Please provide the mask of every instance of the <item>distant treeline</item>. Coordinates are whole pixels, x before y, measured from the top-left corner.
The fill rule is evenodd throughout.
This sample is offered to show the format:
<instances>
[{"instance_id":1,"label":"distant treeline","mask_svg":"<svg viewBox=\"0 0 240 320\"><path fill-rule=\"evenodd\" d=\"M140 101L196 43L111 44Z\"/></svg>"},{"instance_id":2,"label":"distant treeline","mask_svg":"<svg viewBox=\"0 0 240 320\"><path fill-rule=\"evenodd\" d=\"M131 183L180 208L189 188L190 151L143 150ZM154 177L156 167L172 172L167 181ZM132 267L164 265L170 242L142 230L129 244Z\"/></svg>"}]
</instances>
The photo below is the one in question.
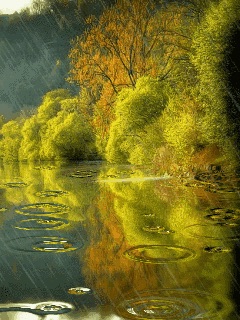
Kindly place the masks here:
<instances>
[{"instance_id":1,"label":"distant treeline","mask_svg":"<svg viewBox=\"0 0 240 320\"><path fill-rule=\"evenodd\" d=\"M48 0L33 0L32 6L23 10L19 13L16 12L10 15L0 15L0 62L1 78L5 80L0 83L0 114L2 113L9 119L23 111L28 113L40 103L43 95L49 91L58 88L68 88L77 93L76 85L70 85L65 81L69 68L69 64L68 53L70 49L70 43L71 39L82 33L86 27L85 22L86 17L90 14L99 15L107 5L111 4L115 0L106 0L100 1L90 0L86 1Z\"/></svg>"},{"instance_id":2,"label":"distant treeline","mask_svg":"<svg viewBox=\"0 0 240 320\"><path fill-rule=\"evenodd\" d=\"M238 0L200 1L189 0L184 3L147 0L117 0L115 4L103 6L102 14L88 16L85 21L85 29L73 38L68 56L70 63L68 82L78 86L79 93L75 94L66 89L53 90L44 95L42 102L34 114L20 117L3 124L1 146L2 157L4 161L19 160L93 159L99 156L111 162L141 164L153 164L161 170L171 172L195 170L212 163L222 165L227 169L238 169L240 114L238 85L239 81L239 51L235 42L239 36L239 24L240 4Z\"/></svg>"}]
</instances>

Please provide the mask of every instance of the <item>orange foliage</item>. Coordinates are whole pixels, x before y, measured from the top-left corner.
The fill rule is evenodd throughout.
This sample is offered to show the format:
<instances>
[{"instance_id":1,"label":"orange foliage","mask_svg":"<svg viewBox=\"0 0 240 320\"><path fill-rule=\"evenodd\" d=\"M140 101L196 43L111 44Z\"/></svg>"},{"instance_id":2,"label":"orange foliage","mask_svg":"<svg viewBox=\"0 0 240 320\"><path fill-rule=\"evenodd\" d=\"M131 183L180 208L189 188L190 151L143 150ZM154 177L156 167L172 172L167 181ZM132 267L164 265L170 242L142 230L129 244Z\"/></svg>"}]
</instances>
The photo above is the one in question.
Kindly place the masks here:
<instances>
[{"instance_id":1,"label":"orange foliage","mask_svg":"<svg viewBox=\"0 0 240 320\"><path fill-rule=\"evenodd\" d=\"M196 168L203 170L205 170L207 169L209 165L216 163L216 160L218 163L218 159L221 158L222 153L218 146L214 144L212 145L206 146L204 149L196 153L193 158L193 163L194 163Z\"/></svg>"},{"instance_id":2,"label":"orange foliage","mask_svg":"<svg viewBox=\"0 0 240 320\"><path fill-rule=\"evenodd\" d=\"M105 11L99 19L91 15L87 20L88 27L84 34L76 38L73 42L69 57L71 61L70 80L76 82L81 86L89 89L96 102L101 99L95 108L102 110L97 112L96 119L93 124L98 134L104 138L105 135L113 118L113 113L112 106L116 93L124 87L129 86L135 86L137 79L145 75L149 75L153 77L159 77L160 80L165 78L172 69L174 61L184 55L189 47L190 40L186 32L186 8L175 4L158 8L153 0L118 0L116 4Z\"/></svg>"},{"instance_id":3,"label":"orange foliage","mask_svg":"<svg viewBox=\"0 0 240 320\"><path fill-rule=\"evenodd\" d=\"M85 252L83 272L88 286L94 290L102 300L116 304L121 300L129 293L149 289L150 286L152 290L158 288L160 275L159 266L140 264L137 262L127 259L124 255L125 250L130 247L126 240L123 229L114 209L114 201L115 195L106 189L101 191L98 201L98 206L99 212L95 212L88 220L89 224L87 228L90 239L90 243Z\"/></svg>"}]
</instances>

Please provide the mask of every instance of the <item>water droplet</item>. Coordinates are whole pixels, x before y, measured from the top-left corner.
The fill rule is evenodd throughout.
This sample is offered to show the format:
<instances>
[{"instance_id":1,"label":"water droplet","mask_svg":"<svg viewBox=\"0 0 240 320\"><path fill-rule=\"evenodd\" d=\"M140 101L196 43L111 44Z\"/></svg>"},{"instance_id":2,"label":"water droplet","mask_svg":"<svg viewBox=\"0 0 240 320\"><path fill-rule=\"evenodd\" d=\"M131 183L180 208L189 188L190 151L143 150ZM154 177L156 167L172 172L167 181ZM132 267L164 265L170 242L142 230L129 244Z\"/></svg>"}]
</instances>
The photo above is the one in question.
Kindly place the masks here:
<instances>
[{"instance_id":1,"label":"water droplet","mask_svg":"<svg viewBox=\"0 0 240 320\"><path fill-rule=\"evenodd\" d=\"M143 216L148 217L154 217L155 215L155 213L151 212L142 214Z\"/></svg>"},{"instance_id":2,"label":"water droplet","mask_svg":"<svg viewBox=\"0 0 240 320\"><path fill-rule=\"evenodd\" d=\"M5 183L4 185L9 188L21 188L27 186L27 184L23 182L7 182L9 183Z\"/></svg>"},{"instance_id":3,"label":"water droplet","mask_svg":"<svg viewBox=\"0 0 240 320\"><path fill-rule=\"evenodd\" d=\"M125 318L136 319L157 319L161 320L168 319L180 320L189 319L202 319L207 320L213 318L218 314L219 315L224 309L224 303L219 300L215 299L211 295L204 292L194 291L190 291L178 289L164 290L164 289L157 292L139 292L137 297L130 298L120 303L117 308L119 314Z\"/></svg>"},{"instance_id":4,"label":"water droplet","mask_svg":"<svg viewBox=\"0 0 240 320\"><path fill-rule=\"evenodd\" d=\"M58 253L74 251L79 249L83 246L83 242L80 240L76 241L68 238L63 238L55 236L51 236L53 237L22 237L10 240L8 243L9 247L14 250L26 252L37 252L54 253Z\"/></svg>"},{"instance_id":5,"label":"water droplet","mask_svg":"<svg viewBox=\"0 0 240 320\"><path fill-rule=\"evenodd\" d=\"M68 293L70 294L77 295L82 295L91 293L91 289L82 287L74 287L76 288L72 288L68 289Z\"/></svg>"},{"instance_id":6,"label":"water droplet","mask_svg":"<svg viewBox=\"0 0 240 320\"><path fill-rule=\"evenodd\" d=\"M169 234L175 233L175 231L166 229L165 227L161 226L144 226L146 227L141 228L145 231L153 233L157 233L166 235Z\"/></svg>"},{"instance_id":7,"label":"water droplet","mask_svg":"<svg viewBox=\"0 0 240 320\"><path fill-rule=\"evenodd\" d=\"M142 245L133 247L125 251L124 255L130 259L140 262L146 263L159 264L174 262L181 260L185 260L193 258L196 254L191 249L179 246L163 245Z\"/></svg>"},{"instance_id":8,"label":"water droplet","mask_svg":"<svg viewBox=\"0 0 240 320\"><path fill-rule=\"evenodd\" d=\"M43 217L45 218L33 219L21 220L15 227L15 228L23 230L45 230L58 229L63 227L67 225L68 223L68 221L64 219L51 218Z\"/></svg>"},{"instance_id":9,"label":"water droplet","mask_svg":"<svg viewBox=\"0 0 240 320\"><path fill-rule=\"evenodd\" d=\"M231 240L238 240L240 237L237 233L234 232L234 228L229 228L227 229L218 224L194 224L196 225L191 225L185 228L184 231L189 235L196 238L206 238L216 240L226 239Z\"/></svg>"},{"instance_id":10,"label":"water droplet","mask_svg":"<svg viewBox=\"0 0 240 320\"><path fill-rule=\"evenodd\" d=\"M27 215L38 215L57 214L55 213L61 214L65 213L71 209L67 206L62 204L54 203L35 203L33 204L29 204L17 207L15 210L16 213Z\"/></svg>"},{"instance_id":11,"label":"water droplet","mask_svg":"<svg viewBox=\"0 0 240 320\"><path fill-rule=\"evenodd\" d=\"M39 197L57 197L62 196L67 194L69 193L65 191L55 190L46 190L38 192L35 195Z\"/></svg>"},{"instance_id":12,"label":"water droplet","mask_svg":"<svg viewBox=\"0 0 240 320\"><path fill-rule=\"evenodd\" d=\"M73 306L70 304L62 302L48 301L50 302L43 302L35 305L35 308L33 309L33 313L44 314L61 314L69 312L73 310Z\"/></svg>"}]
</instances>

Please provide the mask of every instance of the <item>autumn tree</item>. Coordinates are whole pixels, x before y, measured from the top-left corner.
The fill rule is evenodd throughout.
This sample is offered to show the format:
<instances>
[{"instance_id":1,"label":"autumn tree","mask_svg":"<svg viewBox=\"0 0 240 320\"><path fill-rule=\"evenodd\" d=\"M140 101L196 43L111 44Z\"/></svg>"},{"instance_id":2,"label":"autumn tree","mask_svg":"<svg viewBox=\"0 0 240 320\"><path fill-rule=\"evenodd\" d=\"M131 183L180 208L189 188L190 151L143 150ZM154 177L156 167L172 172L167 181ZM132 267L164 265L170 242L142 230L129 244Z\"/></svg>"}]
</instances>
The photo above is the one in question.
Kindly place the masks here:
<instances>
[{"instance_id":1,"label":"autumn tree","mask_svg":"<svg viewBox=\"0 0 240 320\"><path fill-rule=\"evenodd\" d=\"M146 0L140 1L118 0L115 5L105 10L99 19L92 16L87 19L88 27L84 34L78 37L73 41L71 50L69 54L71 62L70 81L77 82L81 88L87 88L91 93L92 98L96 104L94 112L94 118L93 125L97 134L102 141L106 141L108 134L110 124L114 119L114 115L112 105L116 95L123 87L135 87L137 79L145 75L156 77L160 81L166 78L173 68L174 62L189 50L190 39L186 31L189 27L190 22L186 22L187 13L186 7L173 4L168 6L158 5L152 0Z\"/></svg>"}]
</instances>

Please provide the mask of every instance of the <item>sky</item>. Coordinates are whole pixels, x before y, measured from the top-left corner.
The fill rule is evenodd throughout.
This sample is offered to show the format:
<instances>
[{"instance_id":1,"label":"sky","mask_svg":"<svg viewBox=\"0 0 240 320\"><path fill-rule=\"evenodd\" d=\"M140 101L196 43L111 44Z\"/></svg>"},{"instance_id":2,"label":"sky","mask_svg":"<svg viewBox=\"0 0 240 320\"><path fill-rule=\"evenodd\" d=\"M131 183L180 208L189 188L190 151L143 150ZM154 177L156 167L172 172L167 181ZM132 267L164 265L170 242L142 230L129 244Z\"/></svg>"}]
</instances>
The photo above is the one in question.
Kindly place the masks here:
<instances>
[{"instance_id":1,"label":"sky","mask_svg":"<svg viewBox=\"0 0 240 320\"><path fill-rule=\"evenodd\" d=\"M16 11L21 11L21 9L25 8L30 6L32 2L32 0L0 0L0 12L6 14L10 14L15 12Z\"/></svg>"}]
</instances>

